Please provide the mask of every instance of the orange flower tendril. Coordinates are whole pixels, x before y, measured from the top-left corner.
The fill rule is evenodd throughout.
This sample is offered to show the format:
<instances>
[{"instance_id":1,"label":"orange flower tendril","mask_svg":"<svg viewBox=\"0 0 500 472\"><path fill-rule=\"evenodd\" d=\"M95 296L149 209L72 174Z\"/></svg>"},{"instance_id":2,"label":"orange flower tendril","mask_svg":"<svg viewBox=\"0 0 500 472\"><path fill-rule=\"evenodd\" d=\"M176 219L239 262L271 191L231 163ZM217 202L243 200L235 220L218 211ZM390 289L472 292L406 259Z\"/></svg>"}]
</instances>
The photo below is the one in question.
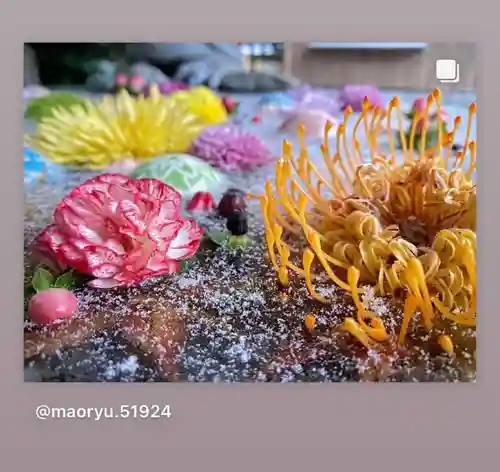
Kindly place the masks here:
<instances>
[{"instance_id":1,"label":"orange flower tendril","mask_svg":"<svg viewBox=\"0 0 500 472\"><path fill-rule=\"evenodd\" d=\"M405 299L403 319L398 342L404 343L411 319L417 314L428 331L442 318L462 326L476 327L476 186L474 182L476 163L476 143L469 138L476 109L475 104L470 105L463 153L456 153L452 158L452 144L461 119L455 119L453 130L446 135L438 122L439 135L437 146L425 150L427 124L433 105L441 121L440 91L436 90L428 96L426 110L415 115L407 143L398 96L391 100L386 110L373 106L365 99L363 110L355 123L349 145L346 129L352 110L346 109L343 123L338 126L336 133L336 151L331 154L329 140L332 123L326 123L323 143L321 147L325 167L323 171L310 158L304 140L304 129L299 127L300 150L297 157L293 156L291 143L284 141L282 156L276 164L274 184L267 180L264 193L259 195L266 231L266 241L270 259L282 285L288 285L290 271L303 278L311 296L321 302L329 302L314 289L314 281L320 273L326 274L338 287L351 293L357 312L356 318L346 318L341 326L368 348L374 343L388 341L389 335L382 320L364 307L360 295L365 292L361 285L373 285L376 295L394 297L403 292ZM391 117L395 113L402 144L402 158L396 159L395 141L391 127ZM359 128L364 129L370 154L364 157L357 136ZM389 156L380 153L379 137L385 130L388 140ZM454 352L451 338L443 334L438 342L446 352ZM415 127L420 120L423 124L420 146L414 151ZM301 261L293 259L290 254L302 254ZM306 325L313 326L313 320L308 317Z\"/></svg>"}]
</instances>

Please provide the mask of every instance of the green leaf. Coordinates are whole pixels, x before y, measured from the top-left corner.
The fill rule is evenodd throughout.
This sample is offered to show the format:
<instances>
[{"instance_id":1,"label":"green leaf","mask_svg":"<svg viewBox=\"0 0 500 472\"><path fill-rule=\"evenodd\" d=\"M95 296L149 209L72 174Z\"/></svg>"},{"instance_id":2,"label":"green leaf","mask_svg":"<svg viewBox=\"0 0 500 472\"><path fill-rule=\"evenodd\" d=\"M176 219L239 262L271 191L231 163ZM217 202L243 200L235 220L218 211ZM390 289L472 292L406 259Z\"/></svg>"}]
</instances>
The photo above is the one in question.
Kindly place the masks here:
<instances>
[{"instance_id":1,"label":"green leaf","mask_svg":"<svg viewBox=\"0 0 500 472\"><path fill-rule=\"evenodd\" d=\"M206 234L207 238L211 240L215 244L220 246L227 242L230 237L230 233L226 231L215 231L213 232L207 232Z\"/></svg>"},{"instance_id":2,"label":"green leaf","mask_svg":"<svg viewBox=\"0 0 500 472\"><path fill-rule=\"evenodd\" d=\"M230 235L228 242L228 246L232 249L242 248L243 249L249 246L249 240L246 235L240 236L236 236L232 235L231 237Z\"/></svg>"},{"instance_id":3,"label":"green leaf","mask_svg":"<svg viewBox=\"0 0 500 472\"><path fill-rule=\"evenodd\" d=\"M197 259L195 255L193 258L186 260L182 261L181 264L181 268L180 272L182 273L190 269L195 263Z\"/></svg>"},{"instance_id":4,"label":"green leaf","mask_svg":"<svg viewBox=\"0 0 500 472\"><path fill-rule=\"evenodd\" d=\"M53 284L54 289L55 288L65 288L69 289L73 287L76 281L76 276L75 271L71 270L63 274L58 277L57 278Z\"/></svg>"},{"instance_id":5,"label":"green leaf","mask_svg":"<svg viewBox=\"0 0 500 472\"><path fill-rule=\"evenodd\" d=\"M36 269L32 279L32 286L36 292L40 292L49 289L52 285L54 281L54 276L49 270L41 266Z\"/></svg>"}]
</instances>

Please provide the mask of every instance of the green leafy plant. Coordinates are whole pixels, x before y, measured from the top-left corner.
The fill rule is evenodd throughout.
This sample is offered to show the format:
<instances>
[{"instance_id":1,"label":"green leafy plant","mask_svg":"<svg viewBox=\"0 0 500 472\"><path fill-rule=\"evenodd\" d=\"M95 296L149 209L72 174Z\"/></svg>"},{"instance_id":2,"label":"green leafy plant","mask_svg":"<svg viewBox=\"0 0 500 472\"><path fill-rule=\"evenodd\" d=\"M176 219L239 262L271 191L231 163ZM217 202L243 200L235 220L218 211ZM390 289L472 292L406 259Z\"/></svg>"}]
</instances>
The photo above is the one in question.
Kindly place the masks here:
<instances>
[{"instance_id":1,"label":"green leafy plant","mask_svg":"<svg viewBox=\"0 0 500 472\"><path fill-rule=\"evenodd\" d=\"M196 256L190 259L183 261L182 260L180 273L186 272L187 271L192 268L197 261L197 260Z\"/></svg>"},{"instance_id":2,"label":"green leafy plant","mask_svg":"<svg viewBox=\"0 0 500 472\"><path fill-rule=\"evenodd\" d=\"M35 271L31 283L32 287L36 293L53 288L62 288L71 289L77 284L78 277L75 271L71 270L64 273L56 277L46 268L40 265Z\"/></svg>"},{"instance_id":3,"label":"green leafy plant","mask_svg":"<svg viewBox=\"0 0 500 472\"><path fill-rule=\"evenodd\" d=\"M227 247L231 249L243 249L247 248L250 242L249 238L245 235L237 236L232 234L228 231L214 231L212 232L207 232L206 237L216 245L221 246Z\"/></svg>"},{"instance_id":4,"label":"green leafy plant","mask_svg":"<svg viewBox=\"0 0 500 472\"><path fill-rule=\"evenodd\" d=\"M59 92L55 93L52 93L46 96L31 100L28 104L25 113L25 118L30 120L39 121L43 118L53 116L54 110L57 109L67 109L76 106L87 107L89 102L88 100L78 95L65 92Z\"/></svg>"},{"instance_id":5,"label":"green leafy plant","mask_svg":"<svg viewBox=\"0 0 500 472\"><path fill-rule=\"evenodd\" d=\"M215 244L215 245L220 246L224 245L228 241L230 234L228 231L213 231L211 232L207 232L205 235L207 239Z\"/></svg>"},{"instance_id":6,"label":"green leafy plant","mask_svg":"<svg viewBox=\"0 0 500 472\"><path fill-rule=\"evenodd\" d=\"M431 149L438 143L439 133L438 121L434 119L428 125L424 147L427 150ZM414 138L414 150L419 153L422 137L422 132L416 132ZM412 123L417 112L413 109L405 115L410 123ZM411 135L411 124L405 133L406 144L409 144ZM441 127L442 136L446 136L448 131L446 124L443 120ZM403 148L400 134L396 133L399 149Z\"/></svg>"},{"instance_id":7,"label":"green leafy plant","mask_svg":"<svg viewBox=\"0 0 500 472\"><path fill-rule=\"evenodd\" d=\"M439 137L439 130L437 124L431 124L427 130L425 142L424 149L428 150L433 148L437 144ZM420 149L422 137L422 133L415 133L414 142L414 150L418 152ZM409 131L405 133L406 141L408 143L410 142L411 132ZM401 150L402 148L401 136L398 132L397 136L399 147ZM446 136L447 132L446 126L442 124L442 136Z\"/></svg>"}]
</instances>

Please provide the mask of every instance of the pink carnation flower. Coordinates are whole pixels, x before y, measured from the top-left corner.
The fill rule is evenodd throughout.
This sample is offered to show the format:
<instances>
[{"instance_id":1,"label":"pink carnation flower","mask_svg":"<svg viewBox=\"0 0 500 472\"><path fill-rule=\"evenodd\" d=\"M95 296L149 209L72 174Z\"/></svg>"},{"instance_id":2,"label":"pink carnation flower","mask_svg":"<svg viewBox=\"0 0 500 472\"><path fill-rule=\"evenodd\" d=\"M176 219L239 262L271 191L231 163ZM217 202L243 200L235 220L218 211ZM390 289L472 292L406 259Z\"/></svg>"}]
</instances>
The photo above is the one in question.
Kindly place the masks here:
<instances>
[{"instance_id":1,"label":"pink carnation flower","mask_svg":"<svg viewBox=\"0 0 500 472\"><path fill-rule=\"evenodd\" d=\"M53 222L38 237L38 249L42 255L55 262L61 268L72 268L81 273L95 277L89 284L93 287L107 288L137 284L151 277L174 273L180 270L180 261L192 257L200 246L203 230L194 220L181 218L180 195L176 190L156 179L131 179L124 175L107 173L88 180L76 188L60 202L53 214Z\"/></svg>"},{"instance_id":2,"label":"pink carnation flower","mask_svg":"<svg viewBox=\"0 0 500 472\"><path fill-rule=\"evenodd\" d=\"M192 145L189 153L196 156L225 171L249 171L254 168L270 162L273 158L272 154L262 140L253 134L244 130L237 126L231 124L211 127L205 129L195 140Z\"/></svg>"}]
</instances>

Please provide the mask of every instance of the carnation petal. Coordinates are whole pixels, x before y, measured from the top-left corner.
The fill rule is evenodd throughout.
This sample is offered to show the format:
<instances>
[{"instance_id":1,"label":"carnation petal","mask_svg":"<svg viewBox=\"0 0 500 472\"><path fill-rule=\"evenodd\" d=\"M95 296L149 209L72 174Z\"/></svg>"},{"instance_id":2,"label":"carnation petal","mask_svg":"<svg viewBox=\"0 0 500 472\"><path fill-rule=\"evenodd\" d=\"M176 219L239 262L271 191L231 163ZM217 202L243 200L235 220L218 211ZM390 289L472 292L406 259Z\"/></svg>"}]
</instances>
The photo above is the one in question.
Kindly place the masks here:
<instances>
[{"instance_id":1,"label":"carnation petal","mask_svg":"<svg viewBox=\"0 0 500 472\"><path fill-rule=\"evenodd\" d=\"M150 259L148 263L147 268L153 271L156 275L160 275L177 273L180 268L180 263L174 260L166 259L162 256L158 257L154 257Z\"/></svg>"},{"instance_id":2,"label":"carnation petal","mask_svg":"<svg viewBox=\"0 0 500 472\"><path fill-rule=\"evenodd\" d=\"M39 235L38 239L40 243L46 245L53 250L59 246L65 241L65 237L59 230L55 225L50 225Z\"/></svg>"},{"instance_id":3,"label":"carnation petal","mask_svg":"<svg viewBox=\"0 0 500 472\"><path fill-rule=\"evenodd\" d=\"M159 217L164 220L177 220L180 216L180 200L181 202L180 196L174 196L170 199L168 199L163 202L159 210Z\"/></svg>"},{"instance_id":4,"label":"carnation petal","mask_svg":"<svg viewBox=\"0 0 500 472\"><path fill-rule=\"evenodd\" d=\"M67 264L71 264L72 262L81 261L85 261L85 258L81 250L74 245L70 243L65 243L60 246L58 250L65 260Z\"/></svg>"},{"instance_id":5,"label":"carnation petal","mask_svg":"<svg viewBox=\"0 0 500 472\"><path fill-rule=\"evenodd\" d=\"M147 195L152 198L163 202L165 200L173 200L177 197L180 202L180 196L178 192L168 185L158 179L142 178L140 179L133 180L133 184L138 191Z\"/></svg>"},{"instance_id":6,"label":"carnation petal","mask_svg":"<svg viewBox=\"0 0 500 472\"><path fill-rule=\"evenodd\" d=\"M162 221L161 223L152 225L148 232L150 238L157 243L160 247L164 247L166 249L170 242L176 235L179 230L182 226L182 222L178 221L170 221L166 223Z\"/></svg>"},{"instance_id":7,"label":"carnation petal","mask_svg":"<svg viewBox=\"0 0 500 472\"><path fill-rule=\"evenodd\" d=\"M110 279L104 278L106 279L95 279L88 282L88 286L94 288L100 288L105 289L114 288L122 285L124 284L114 279Z\"/></svg>"},{"instance_id":8,"label":"carnation petal","mask_svg":"<svg viewBox=\"0 0 500 472\"><path fill-rule=\"evenodd\" d=\"M137 233L142 234L146 228L146 224L143 218L144 216L141 211L139 207L133 202L129 200L121 200L118 205L118 209L126 220L133 228Z\"/></svg>"},{"instance_id":9,"label":"carnation petal","mask_svg":"<svg viewBox=\"0 0 500 472\"><path fill-rule=\"evenodd\" d=\"M90 246L84 251L84 255L92 275L93 275L93 270L103 264L108 263L118 265L122 265L122 258L117 254L109 248L96 246Z\"/></svg>"},{"instance_id":10,"label":"carnation petal","mask_svg":"<svg viewBox=\"0 0 500 472\"><path fill-rule=\"evenodd\" d=\"M105 183L113 185L117 185L117 186L129 183L131 179L127 176L123 174L113 173L105 173L89 180L85 183L90 183L94 182Z\"/></svg>"},{"instance_id":11,"label":"carnation petal","mask_svg":"<svg viewBox=\"0 0 500 472\"><path fill-rule=\"evenodd\" d=\"M180 260L188 258L194 255L198 249L201 241L201 235L203 234L203 230L199 224L194 220L185 220L182 226L175 237L172 241L166 255L167 258L176 260Z\"/></svg>"},{"instance_id":12,"label":"carnation petal","mask_svg":"<svg viewBox=\"0 0 500 472\"><path fill-rule=\"evenodd\" d=\"M108 264L103 264L99 266L94 268L92 272L93 272L93 276L97 277L100 279L104 279L111 278L119 272L121 270L116 265Z\"/></svg>"}]
</instances>

